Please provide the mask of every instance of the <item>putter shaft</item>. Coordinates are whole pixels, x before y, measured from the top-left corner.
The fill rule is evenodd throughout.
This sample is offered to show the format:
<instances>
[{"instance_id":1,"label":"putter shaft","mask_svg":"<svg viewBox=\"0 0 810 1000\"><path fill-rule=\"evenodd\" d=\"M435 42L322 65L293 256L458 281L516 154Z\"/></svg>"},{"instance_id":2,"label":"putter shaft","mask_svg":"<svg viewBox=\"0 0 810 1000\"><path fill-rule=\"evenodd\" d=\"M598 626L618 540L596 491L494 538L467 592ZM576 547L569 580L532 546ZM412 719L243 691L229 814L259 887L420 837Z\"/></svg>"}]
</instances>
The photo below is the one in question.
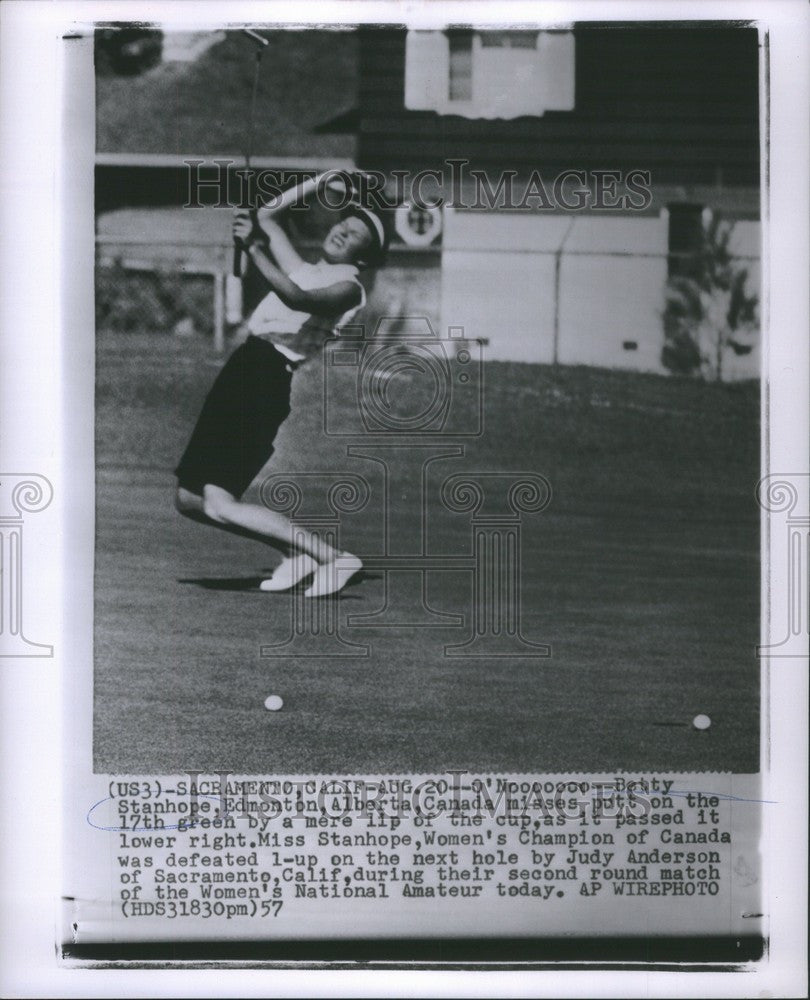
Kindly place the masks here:
<instances>
[{"instance_id":1,"label":"putter shaft","mask_svg":"<svg viewBox=\"0 0 810 1000\"><path fill-rule=\"evenodd\" d=\"M254 31L249 29L243 29L243 32L252 39L260 44L265 47L269 46L269 41L265 38Z\"/></svg>"}]
</instances>

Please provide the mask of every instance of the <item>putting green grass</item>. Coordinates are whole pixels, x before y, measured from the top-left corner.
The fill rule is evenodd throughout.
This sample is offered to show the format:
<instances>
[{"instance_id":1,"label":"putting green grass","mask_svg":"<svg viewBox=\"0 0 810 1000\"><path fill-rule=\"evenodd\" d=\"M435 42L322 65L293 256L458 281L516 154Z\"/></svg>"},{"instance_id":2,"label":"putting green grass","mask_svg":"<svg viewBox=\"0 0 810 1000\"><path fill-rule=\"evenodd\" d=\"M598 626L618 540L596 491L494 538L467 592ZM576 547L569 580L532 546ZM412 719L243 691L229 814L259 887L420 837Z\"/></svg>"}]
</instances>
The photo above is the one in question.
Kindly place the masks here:
<instances>
[{"instance_id":1,"label":"putting green grass","mask_svg":"<svg viewBox=\"0 0 810 1000\"><path fill-rule=\"evenodd\" d=\"M100 333L97 362L97 516L94 758L96 771L166 773L194 769L255 773L497 771L757 771L759 758L759 518L754 493L759 473L759 394L755 384L721 385L603 370L492 363L485 370L485 434L465 443L465 455L430 465L429 553L452 555L470 551L470 516L439 507L440 481L455 472L538 472L553 484L549 508L522 520L522 628L525 638L553 646L550 658L445 657L443 646L465 641L469 628L344 629L347 615L371 614L384 606L384 574L377 563L342 594L338 613L346 640L370 647L368 656L261 658L260 646L283 642L291 630L292 596L258 592L257 585L278 560L272 548L185 521L173 511L173 468L220 362L203 342ZM380 464L346 454L346 445L375 442L324 436L322 368L317 362L295 375L293 408L267 472L321 472L320 481L349 470L368 480L370 503L342 522L343 545L369 558L383 552ZM421 512L418 484L424 452L414 447L387 452L392 487L389 552L418 548ZM436 611L470 616L470 572L449 568L429 573L427 601ZM347 390L336 405L335 427L351 427L354 398ZM411 590L398 607L406 622L422 610ZM712 727L700 733L689 725L697 713L710 716ZM270 693L283 697L284 709L268 713L263 702ZM474 404L461 400L461 427L474 416ZM417 393L418 375L392 388ZM308 494L314 514L325 509Z\"/></svg>"}]
</instances>

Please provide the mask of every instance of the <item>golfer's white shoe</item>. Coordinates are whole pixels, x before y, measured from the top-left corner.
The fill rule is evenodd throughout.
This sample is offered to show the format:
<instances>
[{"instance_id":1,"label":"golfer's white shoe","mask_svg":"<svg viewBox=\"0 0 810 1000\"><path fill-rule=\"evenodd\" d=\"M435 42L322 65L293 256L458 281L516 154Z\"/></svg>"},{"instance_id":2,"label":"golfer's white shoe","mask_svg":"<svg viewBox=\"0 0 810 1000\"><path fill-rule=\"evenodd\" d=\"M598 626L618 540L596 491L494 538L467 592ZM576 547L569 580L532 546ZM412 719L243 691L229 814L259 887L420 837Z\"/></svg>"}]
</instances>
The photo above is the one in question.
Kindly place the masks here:
<instances>
[{"instance_id":1,"label":"golfer's white shoe","mask_svg":"<svg viewBox=\"0 0 810 1000\"><path fill-rule=\"evenodd\" d=\"M305 591L304 596L309 598L322 597L335 593L343 589L352 577L363 568L362 561L356 556L347 552L342 552L333 561L320 565L315 572L311 586Z\"/></svg>"},{"instance_id":2,"label":"golfer's white shoe","mask_svg":"<svg viewBox=\"0 0 810 1000\"><path fill-rule=\"evenodd\" d=\"M320 566L312 557L305 553L296 553L295 555L283 559L270 578L261 582L260 590L268 592L284 591L293 587L306 577L310 575Z\"/></svg>"}]
</instances>

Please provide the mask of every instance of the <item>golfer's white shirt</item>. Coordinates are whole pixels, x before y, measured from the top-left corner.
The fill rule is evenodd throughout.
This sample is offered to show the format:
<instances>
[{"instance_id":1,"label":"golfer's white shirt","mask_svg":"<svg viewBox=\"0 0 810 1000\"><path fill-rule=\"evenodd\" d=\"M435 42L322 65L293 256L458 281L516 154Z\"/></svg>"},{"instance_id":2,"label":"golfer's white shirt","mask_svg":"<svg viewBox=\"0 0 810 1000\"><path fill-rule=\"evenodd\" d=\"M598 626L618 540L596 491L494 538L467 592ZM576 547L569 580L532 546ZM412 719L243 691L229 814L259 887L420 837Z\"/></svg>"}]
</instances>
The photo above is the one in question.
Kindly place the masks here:
<instances>
[{"instance_id":1,"label":"golfer's white shirt","mask_svg":"<svg viewBox=\"0 0 810 1000\"><path fill-rule=\"evenodd\" d=\"M292 360L300 361L315 354L338 328L348 323L366 303L365 291L358 279L358 268L349 264L332 264L326 261L320 261L315 264L303 263L288 275L291 280L302 289L309 290L328 287L340 282L350 281L356 283L361 291L361 301L357 306L337 317L319 316L293 310L284 304L275 292L271 292L259 303L248 323L248 329L254 335L270 340L279 351Z\"/></svg>"}]
</instances>

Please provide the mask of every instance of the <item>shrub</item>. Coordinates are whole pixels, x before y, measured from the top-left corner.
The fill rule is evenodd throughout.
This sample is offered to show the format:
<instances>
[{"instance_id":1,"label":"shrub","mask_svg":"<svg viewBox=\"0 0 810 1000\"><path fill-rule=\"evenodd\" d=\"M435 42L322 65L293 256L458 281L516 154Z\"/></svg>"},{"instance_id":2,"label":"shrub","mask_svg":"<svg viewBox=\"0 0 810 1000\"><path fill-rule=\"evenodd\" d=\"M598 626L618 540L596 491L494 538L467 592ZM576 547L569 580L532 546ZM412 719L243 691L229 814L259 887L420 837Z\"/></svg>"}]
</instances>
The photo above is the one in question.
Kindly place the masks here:
<instances>
[{"instance_id":1,"label":"shrub","mask_svg":"<svg viewBox=\"0 0 810 1000\"><path fill-rule=\"evenodd\" d=\"M94 40L94 53L96 73L106 76L113 75L134 76L146 71L161 62L163 34L160 30L136 27L111 27L96 30Z\"/></svg>"},{"instance_id":2,"label":"shrub","mask_svg":"<svg viewBox=\"0 0 810 1000\"><path fill-rule=\"evenodd\" d=\"M211 334L213 327L213 297L212 278L205 275L186 275L179 272L141 271L130 270L117 264L110 266L99 266L96 271L95 317L97 331L109 330L117 332L173 332L177 325L191 319L195 331Z\"/></svg>"},{"instance_id":3,"label":"shrub","mask_svg":"<svg viewBox=\"0 0 810 1000\"><path fill-rule=\"evenodd\" d=\"M690 275L673 276L668 281L664 314L664 343L661 362L672 372L678 374L699 374L709 378L722 379L724 354L729 350L739 355L750 353L757 333L757 317L758 297L747 292L748 270L734 261L729 246L734 225L715 215L703 229L701 243L693 258Z\"/></svg>"}]
</instances>

